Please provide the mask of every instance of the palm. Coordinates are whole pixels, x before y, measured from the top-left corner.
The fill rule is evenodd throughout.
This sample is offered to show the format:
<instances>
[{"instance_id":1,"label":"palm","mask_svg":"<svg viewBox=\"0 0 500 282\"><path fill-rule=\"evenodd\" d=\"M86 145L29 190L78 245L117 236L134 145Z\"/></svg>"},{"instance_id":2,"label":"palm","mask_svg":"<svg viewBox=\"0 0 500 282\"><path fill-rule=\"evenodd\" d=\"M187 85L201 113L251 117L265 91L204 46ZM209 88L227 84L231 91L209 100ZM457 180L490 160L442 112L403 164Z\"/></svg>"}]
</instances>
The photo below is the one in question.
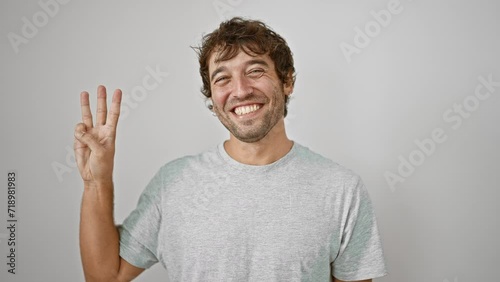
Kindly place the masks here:
<instances>
[{"instance_id":1,"label":"palm","mask_svg":"<svg viewBox=\"0 0 500 282\"><path fill-rule=\"evenodd\" d=\"M112 104L108 114L106 103L106 89L102 85L98 89L98 100L96 121L93 125L88 96L88 93L84 92L81 95L82 119L83 123L78 124L75 130L75 143L74 147L77 163L81 176L84 181L111 181L112 177L115 147L116 127L118 121L121 98L121 92L118 90L115 91ZM76 138L83 132L85 132L81 138Z\"/></svg>"},{"instance_id":2,"label":"palm","mask_svg":"<svg viewBox=\"0 0 500 282\"><path fill-rule=\"evenodd\" d=\"M97 156L97 154L92 152L90 148L86 145L82 143L81 147L74 149L77 151L76 153L84 156L83 161L83 166L81 171L82 177L84 181L90 181L100 177L106 173L99 165L101 158L106 156ZM114 133L104 125L95 127L85 133L96 137L97 142L100 144L106 153L113 157L114 153L114 141L112 137Z\"/></svg>"}]
</instances>

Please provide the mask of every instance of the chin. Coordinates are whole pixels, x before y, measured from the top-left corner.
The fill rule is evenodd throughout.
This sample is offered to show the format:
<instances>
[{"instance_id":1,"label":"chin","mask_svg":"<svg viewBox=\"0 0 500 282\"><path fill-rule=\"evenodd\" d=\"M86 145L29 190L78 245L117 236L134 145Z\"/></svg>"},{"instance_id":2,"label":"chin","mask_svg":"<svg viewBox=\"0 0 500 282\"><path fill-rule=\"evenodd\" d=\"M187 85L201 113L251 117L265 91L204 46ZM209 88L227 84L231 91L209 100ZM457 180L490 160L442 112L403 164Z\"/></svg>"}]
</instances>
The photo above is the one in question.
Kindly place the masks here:
<instances>
[{"instance_id":1,"label":"chin","mask_svg":"<svg viewBox=\"0 0 500 282\"><path fill-rule=\"evenodd\" d=\"M250 137L246 136L244 137L238 136L234 136L240 141L246 143L255 143L263 139L265 136Z\"/></svg>"},{"instance_id":2,"label":"chin","mask_svg":"<svg viewBox=\"0 0 500 282\"><path fill-rule=\"evenodd\" d=\"M245 133L239 132L231 132L232 135L237 139L242 142L249 143L254 143L259 141L263 139L268 135L269 131L264 132L263 130L260 130L260 132L243 132Z\"/></svg>"}]
</instances>

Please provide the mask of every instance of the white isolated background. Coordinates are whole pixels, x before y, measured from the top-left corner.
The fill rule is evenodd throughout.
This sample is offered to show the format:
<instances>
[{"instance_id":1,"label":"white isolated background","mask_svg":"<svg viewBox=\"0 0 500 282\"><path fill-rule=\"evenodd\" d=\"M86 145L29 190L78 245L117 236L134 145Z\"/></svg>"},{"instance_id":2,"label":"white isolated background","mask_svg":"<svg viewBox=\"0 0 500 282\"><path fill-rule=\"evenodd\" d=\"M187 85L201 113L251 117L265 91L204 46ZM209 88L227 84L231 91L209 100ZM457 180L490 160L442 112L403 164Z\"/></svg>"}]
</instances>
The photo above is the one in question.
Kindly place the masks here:
<instances>
[{"instance_id":1,"label":"white isolated background","mask_svg":"<svg viewBox=\"0 0 500 282\"><path fill-rule=\"evenodd\" d=\"M340 47L343 42L354 46L355 27L362 29L375 18L370 12L385 9L391 1L265 1L261 0L157 1L68 1L30 38L18 46L17 54L8 38L9 32L22 36L23 17L33 23L33 16L42 10L38 1L0 1L1 88L0 105L1 134L0 159L0 281L83 281L78 242L79 208L83 186L72 158L73 127L80 119L79 92L89 90L94 111L97 84L107 85L110 94L117 87L129 96L148 74L147 67L169 73L141 101L133 100L135 108L119 123L115 172L115 211L117 224L134 208L145 185L162 164L187 154L195 154L216 145L229 135L204 106L196 56L189 46L197 44L202 34L212 31L222 19L237 15L263 20L288 40L296 61L297 81L286 121L289 135L292 139L352 169L362 176L374 203L390 274L376 281L395 282L496 281L500 255L499 189L500 129L500 87L474 107L467 118L452 114L462 120L461 126L443 119L443 114L474 94L480 76L500 82L500 5L498 1L458 1L402 0L399 14L393 14L389 24L371 37L369 43L347 59ZM6 172L12 168L18 171L17 234L17 275L7 274ZM406 159L418 148L414 141L432 138L432 131L441 128L447 137L406 177L391 188L384 175L388 172L398 174L399 157ZM158 264L141 275L136 281L162 281L166 270Z\"/></svg>"}]
</instances>

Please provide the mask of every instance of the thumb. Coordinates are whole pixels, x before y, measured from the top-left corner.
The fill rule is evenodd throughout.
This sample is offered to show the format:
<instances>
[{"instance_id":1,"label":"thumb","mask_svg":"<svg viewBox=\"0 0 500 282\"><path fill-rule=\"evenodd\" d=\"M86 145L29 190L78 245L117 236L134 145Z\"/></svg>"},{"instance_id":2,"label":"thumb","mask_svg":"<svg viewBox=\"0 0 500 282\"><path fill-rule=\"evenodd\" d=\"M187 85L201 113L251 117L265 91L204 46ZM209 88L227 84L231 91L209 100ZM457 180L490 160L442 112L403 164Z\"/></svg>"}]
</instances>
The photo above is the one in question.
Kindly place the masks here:
<instances>
[{"instance_id":1,"label":"thumb","mask_svg":"<svg viewBox=\"0 0 500 282\"><path fill-rule=\"evenodd\" d=\"M85 126L77 126L74 135L76 140L77 140L81 143L89 147L92 152L96 153L100 151L101 147L101 145L92 134L85 131Z\"/></svg>"}]
</instances>

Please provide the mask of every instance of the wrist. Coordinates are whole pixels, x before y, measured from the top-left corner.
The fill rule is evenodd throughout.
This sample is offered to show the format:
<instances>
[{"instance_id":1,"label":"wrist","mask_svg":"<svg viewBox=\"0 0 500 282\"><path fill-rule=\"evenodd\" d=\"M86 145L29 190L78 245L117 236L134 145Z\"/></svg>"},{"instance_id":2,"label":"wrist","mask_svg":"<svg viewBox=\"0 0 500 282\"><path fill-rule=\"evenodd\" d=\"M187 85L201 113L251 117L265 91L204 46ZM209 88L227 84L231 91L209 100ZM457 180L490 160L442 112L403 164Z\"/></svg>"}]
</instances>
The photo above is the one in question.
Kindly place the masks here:
<instances>
[{"instance_id":1,"label":"wrist","mask_svg":"<svg viewBox=\"0 0 500 282\"><path fill-rule=\"evenodd\" d=\"M91 189L91 190L95 189L99 190L108 189L112 189L113 187L113 183L112 179L108 179L110 180L98 180L88 181L84 181L84 189L87 190Z\"/></svg>"}]
</instances>

